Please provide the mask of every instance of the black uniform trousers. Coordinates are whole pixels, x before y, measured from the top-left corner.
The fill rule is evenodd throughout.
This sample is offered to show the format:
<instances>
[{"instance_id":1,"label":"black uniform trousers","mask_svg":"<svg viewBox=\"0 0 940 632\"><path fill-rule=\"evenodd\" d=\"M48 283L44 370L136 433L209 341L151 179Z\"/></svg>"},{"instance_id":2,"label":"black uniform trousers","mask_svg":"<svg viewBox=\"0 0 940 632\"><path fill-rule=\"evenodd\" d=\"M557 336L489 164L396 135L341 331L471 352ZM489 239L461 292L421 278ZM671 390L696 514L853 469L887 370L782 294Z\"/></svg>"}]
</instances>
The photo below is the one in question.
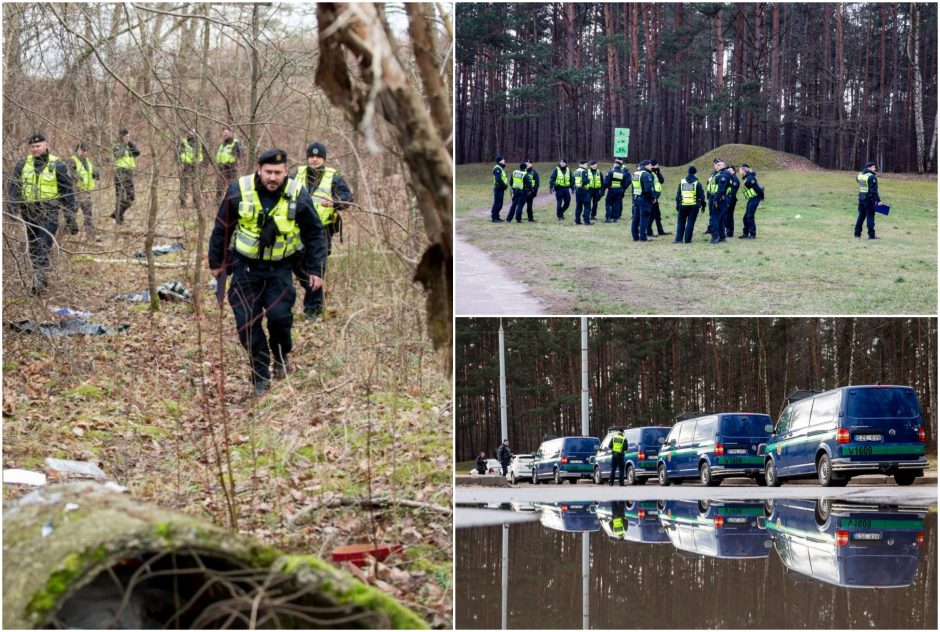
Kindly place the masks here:
<instances>
[{"instance_id":1,"label":"black uniform trousers","mask_svg":"<svg viewBox=\"0 0 940 632\"><path fill-rule=\"evenodd\" d=\"M655 222L657 229L657 235L664 235L665 233L662 223L662 218L659 203L659 198L656 198L651 205L651 214L650 223L648 229L648 234L653 236L653 223Z\"/></svg>"},{"instance_id":2,"label":"black uniform trousers","mask_svg":"<svg viewBox=\"0 0 940 632\"><path fill-rule=\"evenodd\" d=\"M597 214L597 208L602 195L601 189L591 189L591 220L595 219Z\"/></svg>"},{"instance_id":3,"label":"black uniform trousers","mask_svg":"<svg viewBox=\"0 0 940 632\"><path fill-rule=\"evenodd\" d=\"M726 197L719 200L715 198L713 206L710 209L709 230L713 240L726 241L724 230L725 213L728 205L728 198Z\"/></svg>"},{"instance_id":4,"label":"black uniform trousers","mask_svg":"<svg viewBox=\"0 0 940 632\"><path fill-rule=\"evenodd\" d=\"M730 198L727 207L725 214L724 227L725 225L725 234L730 237L733 237L734 231L734 213L736 206L737 198Z\"/></svg>"},{"instance_id":5,"label":"black uniform trousers","mask_svg":"<svg viewBox=\"0 0 940 632\"><path fill-rule=\"evenodd\" d=\"M866 196L859 199L858 206L858 215L854 233L856 237L861 237L863 224L867 222L867 231L870 238L875 237L875 202L873 198Z\"/></svg>"},{"instance_id":6,"label":"black uniform trousers","mask_svg":"<svg viewBox=\"0 0 940 632\"><path fill-rule=\"evenodd\" d=\"M199 201L197 193L198 164L180 164L180 178L179 199L180 205L185 207L187 191L191 192L194 209L199 207Z\"/></svg>"},{"instance_id":7,"label":"black uniform trousers","mask_svg":"<svg viewBox=\"0 0 940 632\"><path fill-rule=\"evenodd\" d=\"M561 187L563 188L555 187L556 209L556 215L558 219L563 220L565 211L569 208L571 200L571 190L567 187Z\"/></svg>"},{"instance_id":8,"label":"black uniform trousers","mask_svg":"<svg viewBox=\"0 0 940 632\"><path fill-rule=\"evenodd\" d=\"M218 200L222 199L229 187L238 177L237 163L225 163L223 164L217 164L217 171L216 194Z\"/></svg>"},{"instance_id":9,"label":"black uniform trousers","mask_svg":"<svg viewBox=\"0 0 940 632\"><path fill-rule=\"evenodd\" d=\"M511 205L509 213L505 221L510 222L515 218L517 223L521 223L522 215L527 199L527 192L523 189L514 189L513 192Z\"/></svg>"},{"instance_id":10,"label":"black uniform trousers","mask_svg":"<svg viewBox=\"0 0 940 632\"><path fill-rule=\"evenodd\" d=\"M623 453L613 453L611 460L611 468L609 485L613 486L615 477L619 469L619 485L623 487L624 483L625 457Z\"/></svg>"},{"instance_id":11,"label":"black uniform trousers","mask_svg":"<svg viewBox=\"0 0 940 632\"><path fill-rule=\"evenodd\" d=\"M716 203L715 198L709 194L707 197L707 203L709 214L709 222L703 234L711 234L711 216L717 212Z\"/></svg>"},{"instance_id":12,"label":"black uniform trousers","mask_svg":"<svg viewBox=\"0 0 940 632\"><path fill-rule=\"evenodd\" d=\"M697 217L699 206L685 206L681 205L677 207L677 214L678 214L675 243L691 243L695 224Z\"/></svg>"},{"instance_id":13,"label":"black uniform trousers","mask_svg":"<svg viewBox=\"0 0 940 632\"><path fill-rule=\"evenodd\" d=\"M536 192L532 192L527 195L526 202L527 219L530 221L534 221L533 210L533 203L536 196Z\"/></svg>"},{"instance_id":14,"label":"black uniform trousers","mask_svg":"<svg viewBox=\"0 0 940 632\"><path fill-rule=\"evenodd\" d=\"M316 290L312 290L309 281L308 275L303 268L302 261L302 255L293 257L292 270L304 291L303 304L303 309L305 314L322 314L324 307L324 286L322 285ZM327 245L327 257L331 252L332 232L331 228L336 224L332 223L325 227L324 233ZM324 280L326 274L326 262L324 262L324 269L317 276Z\"/></svg>"},{"instance_id":15,"label":"black uniform trousers","mask_svg":"<svg viewBox=\"0 0 940 632\"><path fill-rule=\"evenodd\" d=\"M284 360L292 349L291 330L293 320L292 309L297 295L293 285L290 261L271 262L251 261L238 257L234 267L228 298L235 317L240 342L248 352L252 369L251 382L270 380L270 363L272 354L276 361ZM267 318L267 337L262 326L263 317Z\"/></svg>"},{"instance_id":16,"label":"black uniform trousers","mask_svg":"<svg viewBox=\"0 0 940 632\"><path fill-rule=\"evenodd\" d=\"M608 190L605 202L605 219L612 221L618 220L622 214L622 208L624 193L622 188Z\"/></svg>"},{"instance_id":17,"label":"black uniform trousers","mask_svg":"<svg viewBox=\"0 0 940 632\"><path fill-rule=\"evenodd\" d=\"M583 218L583 223L587 225L591 223L590 218L591 208L590 210L592 196L591 191L585 188L576 188L576 199L575 224L581 224Z\"/></svg>"},{"instance_id":18,"label":"black uniform trousers","mask_svg":"<svg viewBox=\"0 0 940 632\"><path fill-rule=\"evenodd\" d=\"M634 198L634 209L631 227L631 231L634 241L647 241L652 219L652 205L650 201L639 195Z\"/></svg>"},{"instance_id":19,"label":"black uniform trousers","mask_svg":"<svg viewBox=\"0 0 940 632\"><path fill-rule=\"evenodd\" d=\"M36 285L46 286L46 279L48 271L51 266L50 256L54 240L54 236L58 228L59 205L49 203L29 204L22 204L22 217L25 223L29 255L33 270L34 281Z\"/></svg>"},{"instance_id":20,"label":"black uniform trousers","mask_svg":"<svg viewBox=\"0 0 940 632\"><path fill-rule=\"evenodd\" d=\"M743 234L746 236L756 236L756 229L755 216L757 208L761 200L759 197L753 197L748 200L743 221Z\"/></svg>"},{"instance_id":21,"label":"black uniform trousers","mask_svg":"<svg viewBox=\"0 0 940 632\"><path fill-rule=\"evenodd\" d=\"M125 213L133 203L135 198L133 175L133 170L117 168L114 171L115 183L116 205L116 211L114 216L118 224L123 224Z\"/></svg>"},{"instance_id":22,"label":"black uniform trousers","mask_svg":"<svg viewBox=\"0 0 940 632\"><path fill-rule=\"evenodd\" d=\"M504 202L504 193L505 189L500 187L494 186L493 190L494 200L491 210L491 220L500 220L499 216Z\"/></svg>"}]
</instances>

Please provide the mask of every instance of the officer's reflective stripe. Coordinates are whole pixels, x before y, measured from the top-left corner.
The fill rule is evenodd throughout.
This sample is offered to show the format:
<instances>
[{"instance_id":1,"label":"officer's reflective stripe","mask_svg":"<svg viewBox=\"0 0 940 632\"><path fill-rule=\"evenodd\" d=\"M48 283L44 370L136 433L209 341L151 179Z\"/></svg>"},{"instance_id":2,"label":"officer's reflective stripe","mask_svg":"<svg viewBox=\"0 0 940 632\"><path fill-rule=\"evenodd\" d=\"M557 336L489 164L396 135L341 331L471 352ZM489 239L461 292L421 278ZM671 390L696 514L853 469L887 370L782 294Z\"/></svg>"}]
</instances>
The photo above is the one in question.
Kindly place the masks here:
<instances>
[{"instance_id":1,"label":"officer's reflective stripe","mask_svg":"<svg viewBox=\"0 0 940 632\"><path fill-rule=\"evenodd\" d=\"M681 205L686 206L695 206L697 201L696 189L699 184L697 180L690 183L687 180L683 179L680 183Z\"/></svg>"},{"instance_id":2,"label":"officer's reflective stripe","mask_svg":"<svg viewBox=\"0 0 940 632\"><path fill-rule=\"evenodd\" d=\"M589 183L587 188L594 189L599 189L602 187L601 176L599 171L589 171Z\"/></svg>"},{"instance_id":3,"label":"officer's reflective stripe","mask_svg":"<svg viewBox=\"0 0 940 632\"><path fill-rule=\"evenodd\" d=\"M611 173L611 188L623 188L623 184L624 174L622 171L613 170Z\"/></svg>"},{"instance_id":4,"label":"officer's reflective stripe","mask_svg":"<svg viewBox=\"0 0 940 632\"><path fill-rule=\"evenodd\" d=\"M641 182L642 170L639 169L633 173L631 181L633 189L633 197L640 197L642 190Z\"/></svg>"},{"instance_id":5,"label":"officer's reflective stripe","mask_svg":"<svg viewBox=\"0 0 940 632\"><path fill-rule=\"evenodd\" d=\"M756 183L756 179L753 182L753 188L748 186L748 181L745 181L744 190L744 196L747 200L753 198L757 196Z\"/></svg>"},{"instance_id":6,"label":"officer's reflective stripe","mask_svg":"<svg viewBox=\"0 0 940 632\"><path fill-rule=\"evenodd\" d=\"M524 188L524 180L526 173L520 170L514 170L512 178L512 189L520 190Z\"/></svg>"},{"instance_id":7,"label":"officer's reflective stripe","mask_svg":"<svg viewBox=\"0 0 940 632\"><path fill-rule=\"evenodd\" d=\"M93 168L89 159L88 163L88 167L86 168L83 160L76 156L72 156L73 161L76 169L76 173L78 177L76 182L79 190L86 191L90 191L94 189L93 176Z\"/></svg>"},{"instance_id":8,"label":"officer's reflective stripe","mask_svg":"<svg viewBox=\"0 0 940 632\"><path fill-rule=\"evenodd\" d=\"M182 138L182 145L183 147L180 153L180 162L183 164L193 164L194 160L198 163L202 162L201 144L197 144L196 151L194 152L187 138Z\"/></svg>"},{"instance_id":9,"label":"officer's reflective stripe","mask_svg":"<svg viewBox=\"0 0 940 632\"><path fill-rule=\"evenodd\" d=\"M234 154L234 148L237 140L233 139L231 143L221 143L215 156L215 160L217 164L233 164L237 162L237 159Z\"/></svg>"},{"instance_id":10,"label":"officer's reflective stripe","mask_svg":"<svg viewBox=\"0 0 940 632\"><path fill-rule=\"evenodd\" d=\"M23 200L27 202L38 202L47 201L59 197L58 182L55 169L59 159L55 156L50 154L43 170L37 173L35 169L34 157L31 155L26 158L21 173L21 192Z\"/></svg>"},{"instance_id":11,"label":"officer's reflective stripe","mask_svg":"<svg viewBox=\"0 0 940 632\"><path fill-rule=\"evenodd\" d=\"M296 179L289 179L285 188L287 199L282 196L274 207L269 213L269 217L274 221L278 231L272 246L262 250L260 242L261 228L258 223L261 204L254 186L254 175L241 176L238 181L241 198L238 211L239 215L237 229L233 238L233 245L238 253L248 258L275 261L289 257L302 248L299 233L299 226L295 220L296 199L303 187Z\"/></svg>"},{"instance_id":12,"label":"officer's reflective stripe","mask_svg":"<svg viewBox=\"0 0 940 632\"><path fill-rule=\"evenodd\" d=\"M575 171L574 177L576 188L588 188L583 183L583 175L585 171L584 169L580 168Z\"/></svg>"},{"instance_id":13,"label":"officer's reflective stripe","mask_svg":"<svg viewBox=\"0 0 940 632\"><path fill-rule=\"evenodd\" d=\"M494 184L497 185L501 183L505 186L508 186L509 182L505 170L498 164L495 169L499 172L498 175L494 174Z\"/></svg>"},{"instance_id":14,"label":"officer's reflective stripe","mask_svg":"<svg viewBox=\"0 0 940 632\"><path fill-rule=\"evenodd\" d=\"M335 214L335 208L323 205L322 202L326 200L332 200L332 190L334 178L336 171L332 168L325 168L323 175L317 187L313 194L314 205L322 224L326 226L333 223L336 219Z\"/></svg>"},{"instance_id":15,"label":"officer's reflective stripe","mask_svg":"<svg viewBox=\"0 0 940 632\"><path fill-rule=\"evenodd\" d=\"M124 144L124 152L115 159L114 166L115 168L126 169L134 169L136 166L136 161L131 152L129 144ZM118 143L114 146L117 147Z\"/></svg>"},{"instance_id":16,"label":"officer's reflective stripe","mask_svg":"<svg viewBox=\"0 0 940 632\"><path fill-rule=\"evenodd\" d=\"M870 178L874 175L869 172L860 172L857 176L857 180L859 187L859 193L866 194L870 192Z\"/></svg>"},{"instance_id":17,"label":"officer's reflective stripe","mask_svg":"<svg viewBox=\"0 0 940 632\"><path fill-rule=\"evenodd\" d=\"M714 195L718 191L717 178L717 173L713 172L709 177L707 187L707 191L710 195Z\"/></svg>"},{"instance_id":18,"label":"officer's reflective stripe","mask_svg":"<svg viewBox=\"0 0 940 632\"><path fill-rule=\"evenodd\" d=\"M565 169L556 168L555 186L566 187L564 188L570 187L570 177L571 173L569 168L563 168Z\"/></svg>"},{"instance_id":19,"label":"officer's reflective stripe","mask_svg":"<svg viewBox=\"0 0 940 632\"><path fill-rule=\"evenodd\" d=\"M624 519L619 517L612 519L611 528L615 535L620 535L624 534L626 530L624 526Z\"/></svg>"},{"instance_id":20,"label":"officer's reflective stripe","mask_svg":"<svg viewBox=\"0 0 940 632\"><path fill-rule=\"evenodd\" d=\"M624 438L621 436L614 436L611 441L611 448L614 453L619 454L623 452L624 448Z\"/></svg>"},{"instance_id":21,"label":"officer's reflective stripe","mask_svg":"<svg viewBox=\"0 0 940 632\"><path fill-rule=\"evenodd\" d=\"M657 176L653 176L653 184L654 192L659 193L661 193L662 189L662 184Z\"/></svg>"}]
</instances>

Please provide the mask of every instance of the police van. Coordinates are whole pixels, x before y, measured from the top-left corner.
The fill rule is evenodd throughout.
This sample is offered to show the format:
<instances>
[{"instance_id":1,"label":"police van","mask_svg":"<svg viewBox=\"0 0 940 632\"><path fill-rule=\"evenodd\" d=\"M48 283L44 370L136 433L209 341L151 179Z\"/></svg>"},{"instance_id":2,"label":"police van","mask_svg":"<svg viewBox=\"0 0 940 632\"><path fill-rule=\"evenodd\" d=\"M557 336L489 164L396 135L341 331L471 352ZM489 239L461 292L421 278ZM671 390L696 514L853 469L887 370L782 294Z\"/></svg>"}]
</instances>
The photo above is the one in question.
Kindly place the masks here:
<instances>
[{"instance_id":1,"label":"police van","mask_svg":"<svg viewBox=\"0 0 940 632\"><path fill-rule=\"evenodd\" d=\"M657 473L660 485L681 484L684 480L697 479L705 486L718 486L724 477L737 476L753 478L760 485L765 485L762 456L759 449L767 443L772 427L772 420L768 415L755 413L723 413L695 417L678 422L669 432L657 457Z\"/></svg>"},{"instance_id":2,"label":"police van","mask_svg":"<svg viewBox=\"0 0 940 632\"><path fill-rule=\"evenodd\" d=\"M624 436L624 479L628 485L645 484L646 480L656 476L656 458L660 448L669 432L670 427L640 427L634 428L612 427L601 443L594 459L593 478L595 484L601 484L611 476L612 446L613 437L620 431Z\"/></svg>"},{"instance_id":3,"label":"police van","mask_svg":"<svg viewBox=\"0 0 940 632\"><path fill-rule=\"evenodd\" d=\"M773 546L771 535L767 532L764 505L756 501L669 500L660 502L659 518L672 544L681 551L709 557L728 559L752 559L768 557Z\"/></svg>"},{"instance_id":4,"label":"police van","mask_svg":"<svg viewBox=\"0 0 940 632\"><path fill-rule=\"evenodd\" d=\"M565 479L574 485L580 478L592 478L593 467L592 460L596 453L599 443L599 439L595 437L577 437L572 436L549 439L543 442L535 453L531 465L531 476L533 484L551 481L560 485Z\"/></svg>"},{"instance_id":5,"label":"police van","mask_svg":"<svg viewBox=\"0 0 940 632\"><path fill-rule=\"evenodd\" d=\"M908 386L880 386L843 387L805 397L788 405L778 419L772 436L766 445L764 469L768 486L778 486L789 478L817 478L821 485L829 487L845 486L853 475L872 473L893 475L898 485L911 485L928 464L925 457L926 431L916 393Z\"/></svg>"}]
</instances>

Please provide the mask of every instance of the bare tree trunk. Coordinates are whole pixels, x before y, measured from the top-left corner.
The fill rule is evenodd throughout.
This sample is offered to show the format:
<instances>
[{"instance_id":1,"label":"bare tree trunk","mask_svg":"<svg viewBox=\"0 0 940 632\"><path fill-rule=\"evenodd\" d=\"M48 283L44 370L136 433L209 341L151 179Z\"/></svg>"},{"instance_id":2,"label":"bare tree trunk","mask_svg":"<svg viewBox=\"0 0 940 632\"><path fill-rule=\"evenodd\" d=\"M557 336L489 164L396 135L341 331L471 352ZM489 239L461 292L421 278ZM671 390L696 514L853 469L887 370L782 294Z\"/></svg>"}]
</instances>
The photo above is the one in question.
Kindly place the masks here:
<instances>
[{"instance_id":1,"label":"bare tree trunk","mask_svg":"<svg viewBox=\"0 0 940 632\"><path fill-rule=\"evenodd\" d=\"M430 5L425 3L405 3L405 8L410 20L410 29L416 62L425 88L425 94L430 106L431 115L440 137L447 140L447 152L453 154L452 118L449 97L452 91L445 88L438 67L440 62L437 58L436 50L429 22Z\"/></svg>"},{"instance_id":2,"label":"bare tree trunk","mask_svg":"<svg viewBox=\"0 0 940 632\"><path fill-rule=\"evenodd\" d=\"M918 173L924 173L925 153L925 141L923 116L922 85L919 50L920 44L920 11L918 3L911 3L911 26L909 38L909 57L912 63L913 83L913 92L912 96L914 111L916 143L916 165Z\"/></svg>"},{"instance_id":3,"label":"bare tree trunk","mask_svg":"<svg viewBox=\"0 0 940 632\"><path fill-rule=\"evenodd\" d=\"M202 297L202 276L203 268L206 226L205 212L197 202L195 206L197 228L196 249L195 258L196 262L193 278L193 300L196 314L201 317ZM206 92L207 76L209 64L204 62L201 66L200 80L197 101L196 129L198 130L197 142L203 143L205 133L200 124L199 111L207 111ZM205 17L203 24L202 59L207 60L209 55L210 37L209 4L202 4L202 12ZM196 186L200 203L204 199L203 192L203 185L206 178L198 178ZM215 174L211 171L209 177ZM213 190L210 185L208 189Z\"/></svg>"},{"instance_id":4,"label":"bare tree trunk","mask_svg":"<svg viewBox=\"0 0 940 632\"><path fill-rule=\"evenodd\" d=\"M846 384L849 385L853 384L855 351L857 335L857 318L851 318L851 335L849 353L849 366Z\"/></svg>"}]
</instances>

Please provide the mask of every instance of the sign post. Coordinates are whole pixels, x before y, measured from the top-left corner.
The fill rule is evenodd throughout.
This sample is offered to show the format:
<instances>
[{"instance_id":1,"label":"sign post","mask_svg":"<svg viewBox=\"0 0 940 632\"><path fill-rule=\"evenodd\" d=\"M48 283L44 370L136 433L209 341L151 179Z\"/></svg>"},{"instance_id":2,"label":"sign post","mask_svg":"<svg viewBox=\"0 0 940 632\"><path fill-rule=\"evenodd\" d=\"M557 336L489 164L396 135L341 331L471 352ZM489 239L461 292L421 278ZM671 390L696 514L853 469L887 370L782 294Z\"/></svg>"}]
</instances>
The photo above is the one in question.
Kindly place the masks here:
<instances>
[{"instance_id":1,"label":"sign post","mask_svg":"<svg viewBox=\"0 0 940 632\"><path fill-rule=\"evenodd\" d=\"M614 157L627 158L630 133L629 128L615 128L614 131L613 153Z\"/></svg>"}]
</instances>

